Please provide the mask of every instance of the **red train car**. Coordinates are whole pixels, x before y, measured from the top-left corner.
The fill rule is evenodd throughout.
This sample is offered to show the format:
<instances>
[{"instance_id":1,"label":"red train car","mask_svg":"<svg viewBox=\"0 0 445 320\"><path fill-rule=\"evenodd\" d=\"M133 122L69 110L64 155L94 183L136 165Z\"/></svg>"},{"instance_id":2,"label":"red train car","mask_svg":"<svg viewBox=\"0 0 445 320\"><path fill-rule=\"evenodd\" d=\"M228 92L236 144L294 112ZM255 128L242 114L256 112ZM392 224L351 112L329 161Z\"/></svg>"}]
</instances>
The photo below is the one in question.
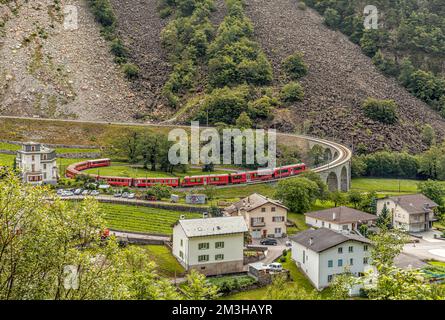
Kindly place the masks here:
<instances>
[{"instance_id":1,"label":"red train car","mask_svg":"<svg viewBox=\"0 0 445 320\"><path fill-rule=\"evenodd\" d=\"M293 175L301 174L300 173L305 171L306 169L306 165L303 163L300 164L292 165L293 173Z\"/></svg>"},{"instance_id":2,"label":"red train car","mask_svg":"<svg viewBox=\"0 0 445 320\"><path fill-rule=\"evenodd\" d=\"M68 166L68 167L65 172L65 176L69 178L75 178L78 173L79 175L79 171L76 170L74 166L75 165L72 165Z\"/></svg>"},{"instance_id":3,"label":"red train car","mask_svg":"<svg viewBox=\"0 0 445 320\"><path fill-rule=\"evenodd\" d=\"M90 168L90 164L89 161L84 161L82 162L76 163L74 167L77 171L80 171L85 170Z\"/></svg>"},{"instance_id":4,"label":"red train car","mask_svg":"<svg viewBox=\"0 0 445 320\"><path fill-rule=\"evenodd\" d=\"M100 176L96 176L96 179L106 181L106 183L112 186L124 186L128 187L132 185L133 178L124 177L120 177Z\"/></svg>"},{"instance_id":5,"label":"red train car","mask_svg":"<svg viewBox=\"0 0 445 320\"><path fill-rule=\"evenodd\" d=\"M230 174L230 183L233 184L237 184L246 183L247 181L247 173L243 172L239 173L234 173Z\"/></svg>"},{"instance_id":6,"label":"red train car","mask_svg":"<svg viewBox=\"0 0 445 320\"><path fill-rule=\"evenodd\" d=\"M169 185L167 186L175 187L179 186L179 178L134 178L133 181L133 186L136 187L147 187L152 186L158 184Z\"/></svg>"},{"instance_id":7,"label":"red train car","mask_svg":"<svg viewBox=\"0 0 445 320\"><path fill-rule=\"evenodd\" d=\"M225 185L229 184L229 174L221 174L219 175L210 175L205 177L206 181L207 184L212 185Z\"/></svg>"},{"instance_id":8,"label":"red train car","mask_svg":"<svg viewBox=\"0 0 445 320\"><path fill-rule=\"evenodd\" d=\"M274 171L273 169L259 169L255 171L251 171L247 172L247 181L262 181L269 180L273 179Z\"/></svg>"},{"instance_id":9,"label":"red train car","mask_svg":"<svg viewBox=\"0 0 445 320\"><path fill-rule=\"evenodd\" d=\"M112 165L111 164L111 160L107 158L103 158L105 159L99 159L91 160L87 161L89 166L88 168L103 167Z\"/></svg>"},{"instance_id":10,"label":"red train car","mask_svg":"<svg viewBox=\"0 0 445 320\"><path fill-rule=\"evenodd\" d=\"M186 187L196 186L203 185L206 183L205 178L205 176L187 176L182 179L181 186Z\"/></svg>"}]
</instances>

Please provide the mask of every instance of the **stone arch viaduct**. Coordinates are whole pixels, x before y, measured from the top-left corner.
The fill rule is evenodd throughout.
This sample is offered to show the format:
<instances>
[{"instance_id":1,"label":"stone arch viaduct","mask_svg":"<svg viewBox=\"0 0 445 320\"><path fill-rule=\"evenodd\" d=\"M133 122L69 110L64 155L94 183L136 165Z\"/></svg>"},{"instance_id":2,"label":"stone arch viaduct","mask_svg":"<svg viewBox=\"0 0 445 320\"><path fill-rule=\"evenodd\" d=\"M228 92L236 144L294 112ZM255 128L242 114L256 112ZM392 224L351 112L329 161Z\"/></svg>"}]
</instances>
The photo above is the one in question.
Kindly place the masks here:
<instances>
[{"instance_id":1,"label":"stone arch viaduct","mask_svg":"<svg viewBox=\"0 0 445 320\"><path fill-rule=\"evenodd\" d=\"M341 144L323 139L308 136L277 133L278 144L282 140L294 140L300 149L310 151L315 146L320 146L323 153L323 164L318 166L312 166L312 171L317 172L327 184L330 191L349 191L351 184L351 163L352 153L350 149Z\"/></svg>"}]
</instances>

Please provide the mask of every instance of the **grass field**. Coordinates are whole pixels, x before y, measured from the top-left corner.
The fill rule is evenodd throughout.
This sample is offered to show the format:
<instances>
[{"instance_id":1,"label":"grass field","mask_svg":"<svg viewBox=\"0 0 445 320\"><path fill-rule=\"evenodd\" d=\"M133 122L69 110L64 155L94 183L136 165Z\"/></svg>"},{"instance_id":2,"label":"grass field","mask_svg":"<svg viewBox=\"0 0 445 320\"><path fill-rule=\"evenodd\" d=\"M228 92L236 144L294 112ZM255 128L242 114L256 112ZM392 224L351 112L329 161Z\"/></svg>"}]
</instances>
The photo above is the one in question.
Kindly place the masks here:
<instances>
[{"instance_id":1,"label":"grass field","mask_svg":"<svg viewBox=\"0 0 445 320\"><path fill-rule=\"evenodd\" d=\"M15 155L1 154L0 155L0 166L12 166L14 162Z\"/></svg>"},{"instance_id":2,"label":"grass field","mask_svg":"<svg viewBox=\"0 0 445 320\"><path fill-rule=\"evenodd\" d=\"M353 190L364 191L374 191L380 193L390 193L394 194L405 193L414 193L418 191L417 186L418 183L422 181L418 180L394 179L377 178L353 178L351 187Z\"/></svg>"},{"instance_id":3,"label":"grass field","mask_svg":"<svg viewBox=\"0 0 445 320\"><path fill-rule=\"evenodd\" d=\"M172 254L170 250L166 246L160 245L141 245L140 247L146 252L150 260L156 263L157 268L156 269L160 275L163 275L169 277L180 277L185 274L185 270Z\"/></svg>"},{"instance_id":4,"label":"grass field","mask_svg":"<svg viewBox=\"0 0 445 320\"><path fill-rule=\"evenodd\" d=\"M188 218L199 218L203 216L198 213L191 213L169 210L138 206L132 206L116 204L100 203L101 207L105 215L105 219L109 228L125 231L130 231L151 233L158 234L172 234L172 228L174 223L178 220L181 215L185 215Z\"/></svg>"},{"instance_id":5,"label":"grass field","mask_svg":"<svg viewBox=\"0 0 445 320\"><path fill-rule=\"evenodd\" d=\"M139 166L134 166L123 163L118 163L114 162L111 166L98 168L90 169L83 171L83 172L91 174L95 174L111 176L126 177L130 177L134 178L139 177L150 177L154 178L173 177L182 177L190 175L202 175L209 174L204 172L200 169L190 169L185 172L176 172L170 173L162 171L155 171L147 170ZM227 173L227 171L221 170L217 170L210 173L211 174L218 174Z\"/></svg>"}]
</instances>

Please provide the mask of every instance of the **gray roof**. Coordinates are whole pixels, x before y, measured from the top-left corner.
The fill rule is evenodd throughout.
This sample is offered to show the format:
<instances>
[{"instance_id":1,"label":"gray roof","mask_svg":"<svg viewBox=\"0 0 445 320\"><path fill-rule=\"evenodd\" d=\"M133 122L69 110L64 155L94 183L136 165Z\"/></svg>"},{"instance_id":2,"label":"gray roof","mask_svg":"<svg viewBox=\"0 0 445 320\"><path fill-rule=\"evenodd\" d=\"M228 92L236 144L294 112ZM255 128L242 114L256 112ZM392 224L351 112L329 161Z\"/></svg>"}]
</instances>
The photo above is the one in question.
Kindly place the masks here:
<instances>
[{"instance_id":1,"label":"gray roof","mask_svg":"<svg viewBox=\"0 0 445 320\"><path fill-rule=\"evenodd\" d=\"M305 213L305 216L311 217L319 220L331 222L336 223L353 223L377 220L377 216L358 210L344 206L337 207L318 211Z\"/></svg>"},{"instance_id":2,"label":"gray roof","mask_svg":"<svg viewBox=\"0 0 445 320\"><path fill-rule=\"evenodd\" d=\"M289 209L280 202L279 201L268 198L262 195L257 193L254 193L250 195L249 196L242 199L225 208L225 211L229 213L236 212L239 210L251 211L267 203L271 203L277 206L279 206L287 210Z\"/></svg>"},{"instance_id":3,"label":"gray roof","mask_svg":"<svg viewBox=\"0 0 445 320\"><path fill-rule=\"evenodd\" d=\"M412 214L419 213L429 212L431 208L438 207L438 204L433 201L424 195L422 194L411 194L409 195L402 195L389 197L387 198L394 201L398 205L407 211L407 212ZM424 206L428 206L427 208Z\"/></svg>"},{"instance_id":4,"label":"gray roof","mask_svg":"<svg viewBox=\"0 0 445 320\"><path fill-rule=\"evenodd\" d=\"M370 240L364 237L352 234L346 234L334 231L330 229L324 228L313 230L312 229L303 231L293 236L289 237L290 240L304 246L309 249L318 253L322 252L328 249L347 241L356 241L368 244L372 244Z\"/></svg>"},{"instance_id":5,"label":"gray roof","mask_svg":"<svg viewBox=\"0 0 445 320\"><path fill-rule=\"evenodd\" d=\"M178 223L184 231L187 237L197 237L204 236L219 235L239 233L247 232L248 230L245 220L242 216L235 216L233 217L219 217L209 218L191 219L187 219L179 220Z\"/></svg>"}]
</instances>

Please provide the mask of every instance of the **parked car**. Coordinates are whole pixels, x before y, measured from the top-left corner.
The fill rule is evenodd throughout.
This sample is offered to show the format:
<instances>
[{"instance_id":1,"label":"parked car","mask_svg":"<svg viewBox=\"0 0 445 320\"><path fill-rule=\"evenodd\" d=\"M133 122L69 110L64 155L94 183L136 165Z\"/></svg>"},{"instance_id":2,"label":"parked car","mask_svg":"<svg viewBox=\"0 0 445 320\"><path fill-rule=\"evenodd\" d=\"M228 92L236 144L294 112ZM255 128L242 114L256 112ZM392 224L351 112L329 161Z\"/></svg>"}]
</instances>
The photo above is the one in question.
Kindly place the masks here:
<instances>
[{"instance_id":1,"label":"parked car","mask_svg":"<svg viewBox=\"0 0 445 320\"><path fill-rule=\"evenodd\" d=\"M283 268L282 264L277 262L276 262L269 264L267 267L268 270L274 272L282 272Z\"/></svg>"},{"instance_id":2,"label":"parked car","mask_svg":"<svg viewBox=\"0 0 445 320\"><path fill-rule=\"evenodd\" d=\"M63 189L58 189L57 191L57 195L61 195L64 191Z\"/></svg>"},{"instance_id":3,"label":"parked car","mask_svg":"<svg viewBox=\"0 0 445 320\"><path fill-rule=\"evenodd\" d=\"M129 193L127 192L125 192L122 194L122 198L128 198Z\"/></svg>"},{"instance_id":4,"label":"parked car","mask_svg":"<svg viewBox=\"0 0 445 320\"><path fill-rule=\"evenodd\" d=\"M92 196L96 196L100 194L100 192L96 190L92 190L90 194Z\"/></svg>"},{"instance_id":5,"label":"parked car","mask_svg":"<svg viewBox=\"0 0 445 320\"><path fill-rule=\"evenodd\" d=\"M80 195L82 193L82 189L78 188L80 189L77 189L74 191L74 195Z\"/></svg>"},{"instance_id":6,"label":"parked car","mask_svg":"<svg viewBox=\"0 0 445 320\"><path fill-rule=\"evenodd\" d=\"M265 238L264 240L263 238L260 242L261 245L271 245L275 246L279 243L278 242L276 239L270 238Z\"/></svg>"},{"instance_id":7,"label":"parked car","mask_svg":"<svg viewBox=\"0 0 445 320\"><path fill-rule=\"evenodd\" d=\"M287 240L285 244L287 247L291 247L292 245L291 241Z\"/></svg>"},{"instance_id":8,"label":"parked car","mask_svg":"<svg viewBox=\"0 0 445 320\"><path fill-rule=\"evenodd\" d=\"M65 191L63 194L62 192L62 196L73 196L74 194L74 192L70 191Z\"/></svg>"},{"instance_id":9,"label":"parked car","mask_svg":"<svg viewBox=\"0 0 445 320\"><path fill-rule=\"evenodd\" d=\"M128 196L129 199L134 199L135 198L135 194L133 193L129 193Z\"/></svg>"},{"instance_id":10,"label":"parked car","mask_svg":"<svg viewBox=\"0 0 445 320\"><path fill-rule=\"evenodd\" d=\"M122 194L118 192L119 193L116 193L112 196L117 197L121 197L122 195Z\"/></svg>"},{"instance_id":11,"label":"parked car","mask_svg":"<svg viewBox=\"0 0 445 320\"><path fill-rule=\"evenodd\" d=\"M85 190L82 192L82 196L83 195L85 196L89 194L89 190Z\"/></svg>"}]
</instances>

